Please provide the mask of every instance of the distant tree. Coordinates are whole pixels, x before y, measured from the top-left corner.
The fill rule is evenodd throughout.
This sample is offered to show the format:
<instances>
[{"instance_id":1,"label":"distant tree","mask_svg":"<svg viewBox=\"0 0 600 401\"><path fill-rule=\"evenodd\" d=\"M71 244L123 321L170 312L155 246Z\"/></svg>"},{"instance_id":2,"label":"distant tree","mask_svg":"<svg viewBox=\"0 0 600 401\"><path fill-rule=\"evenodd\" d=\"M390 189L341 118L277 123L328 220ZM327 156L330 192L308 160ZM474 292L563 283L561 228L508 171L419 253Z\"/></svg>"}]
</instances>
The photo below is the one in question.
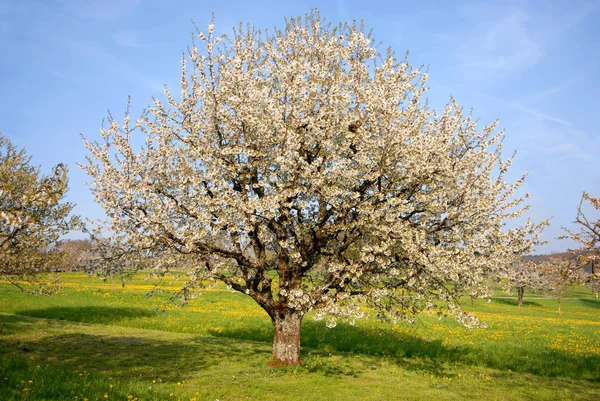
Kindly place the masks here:
<instances>
[{"instance_id":1,"label":"distant tree","mask_svg":"<svg viewBox=\"0 0 600 401\"><path fill-rule=\"evenodd\" d=\"M549 258L538 265L541 275L541 285L544 291L553 293L557 299L559 316L562 313L561 308L561 300L567 288L571 285L581 283L583 278L583 273L578 267L576 261L572 258Z\"/></svg>"},{"instance_id":2,"label":"distant tree","mask_svg":"<svg viewBox=\"0 0 600 401\"><path fill-rule=\"evenodd\" d=\"M599 297L600 289L600 278L595 278L586 282L586 284L595 295L597 299Z\"/></svg>"},{"instance_id":3,"label":"distant tree","mask_svg":"<svg viewBox=\"0 0 600 401\"><path fill-rule=\"evenodd\" d=\"M499 275L500 271L492 269L488 269L484 266L473 267L473 269L480 269L476 272L471 272L471 277L476 277L476 279L466 280L460 280L457 284L458 287L464 287L462 292L470 297L472 307L475 307L477 298L490 298L493 294L495 286L500 280Z\"/></svg>"},{"instance_id":4,"label":"distant tree","mask_svg":"<svg viewBox=\"0 0 600 401\"><path fill-rule=\"evenodd\" d=\"M579 269L586 270L589 266L589 274L583 276L583 283L589 287L597 296L600 288L600 271L598 267L600 264L600 198L595 198L584 192L577 210L577 216L575 222L579 231L573 231L566 228L562 228L568 233L561 238L569 238L579 243L579 248L569 250L577 261ZM591 212L585 213L583 209L585 200L593 208ZM596 213L596 220L589 216Z\"/></svg>"},{"instance_id":5,"label":"distant tree","mask_svg":"<svg viewBox=\"0 0 600 401\"><path fill-rule=\"evenodd\" d=\"M67 168L62 164L56 165L49 176L43 176L38 167L30 166L31 158L22 150L17 149L8 139L0 134L0 277L24 290L23 283L36 284L38 291L45 292L52 289L47 283L46 278L39 275L54 270L60 262L61 255L56 246L61 236L77 225L79 221L77 217L68 217L74 205L63 201L67 188Z\"/></svg>"},{"instance_id":6,"label":"distant tree","mask_svg":"<svg viewBox=\"0 0 600 401\"><path fill-rule=\"evenodd\" d=\"M131 281L136 273L143 270L149 277L160 278L173 269L191 271L198 266L198 259L192 254L169 255L168 253L141 251L135 251L121 241L114 241L109 238L103 238L96 233L90 232L93 246L81 254L80 265L88 274L92 274L104 281L111 280L111 291L114 291L115 281L120 281L122 286ZM186 283L181 291L181 297L189 294L190 283Z\"/></svg>"},{"instance_id":7,"label":"distant tree","mask_svg":"<svg viewBox=\"0 0 600 401\"><path fill-rule=\"evenodd\" d=\"M542 226L527 221L517 228L506 229L506 221L524 214L523 197L515 196L525 177L512 184L504 180L512 160L501 160L503 132L495 133L495 123L478 130L476 121L452 100L440 116L427 108L423 97L427 75L395 57L391 50L381 55L370 36L360 24L327 25L316 11L304 18L290 19L285 28L270 34L241 26L230 36L215 37L211 23L206 34L196 33L204 48L191 44L191 74L184 58L180 101L165 89L168 106L156 99L150 111L134 122L127 113L122 125L110 117L99 142L84 141L91 155L83 168L92 178L92 191L109 216L105 231L115 233L105 241L118 247L117 258L162 255L162 260L194 256L196 266L189 280L199 286L206 280L220 280L234 290L251 296L268 314L275 329L272 364L300 364L300 326L305 313L314 310L316 319L328 318L332 327L340 316L351 321L364 315L364 304L378 311L380 318L409 320L422 309L453 314L468 327L478 325L478 319L460 309L457 298L464 286L476 286L480 272L500 271L535 244ZM141 148L132 136L139 130L147 141ZM108 270L120 267L107 263Z\"/></svg>"},{"instance_id":8,"label":"distant tree","mask_svg":"<svg viewBox=\"0 0 600 401\"><path fill-rule=\"evenodd\" d=\"M492 296L493 292L493 287L488 285L483 284L479 287L475 287L471 288L467 291L471 301L471 305L472 307L476 306L476 300L479 298L489 298Z\"/></svg>"},{"instance_id":9,"label":"distant tree","mask_svg":"<svg viewBox=\"0 0 600 401\"><path fill-rule=\"evenodd\" d=\"M58 266L62 271L71 272L83 266L83 260L89 258L88 253L93 251L95 247L94 241L87 240L62 240L58 246L58 249L62 254L60 265Z\"/></svg>"},{"instance_id":10,"label":"distant tree","mask_svg":"<svg viewBox=\"0 0 600 401\"><path fill-rule=\"evenodd\" d=\"M571 252L577 259L579 267L591 266L591 274L589 280L600 279L600 273L597 268L600 261L600 198L595 198L584 192L577 210L577 216L574 222L580 231L574 231L564 228L568 235L561 238L569 238L575 241L579 244L580 248L571 250ZM587 216L583 209L584 201L587 201L594 210ZM595 212L597 214L595 222L591 217L587 217Z\"/></svg>"},{"instance_id":11,"label":"distant tree","mask_svg":"<svg viewBox=\"0 0 600 401\"><path fill-rule=\"evenodd\" d=\"M523 299L526 290L539 291L546 289L543 277L543 273L536 263L530 261L525 259L521 259L511 265L508 275L508 284L509 288L515 288L517 291L518 306L523 307Z\"/></svg>"}]
</instances>

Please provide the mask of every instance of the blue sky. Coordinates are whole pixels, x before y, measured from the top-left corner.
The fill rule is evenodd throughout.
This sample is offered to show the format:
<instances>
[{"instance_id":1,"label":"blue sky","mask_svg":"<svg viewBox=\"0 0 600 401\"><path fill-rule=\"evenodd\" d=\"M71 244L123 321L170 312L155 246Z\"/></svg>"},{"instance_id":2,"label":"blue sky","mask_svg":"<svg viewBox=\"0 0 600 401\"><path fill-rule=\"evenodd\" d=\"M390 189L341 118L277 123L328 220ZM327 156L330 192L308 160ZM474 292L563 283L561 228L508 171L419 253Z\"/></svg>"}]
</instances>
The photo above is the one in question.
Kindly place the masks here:
<instances>
[{"instance_id":1,"label":"blue sky","mask_svg":"<svg viewBox=\"0 0 600 401\"><path fill-rule=\"evenodd\" d=\"M68 200L77 204L76 213L94 218L103 214L85 185L86 176L75 164L83 161L86 154L79 134L95 139L108 109L117 117L125 110L127 96L132 95L133 110L140 110L150 103L152 94L160 97L164 83L177 89L181 55L190 41L193 20L202 27L208 24L214 11L217 33L227 33L242 20L261 28L283 27L284 17L303 15L316 6L330 22L362 19L384 46L391 46L400 56L409 49L411 65L429 65L429 101L434 108L441 109L451 94L485 124L500 118L500 127L506 130L505 153L518 152L512 169L513 179L525 172L530 173L524 189L532 195L530 217L537 221L552 217L552 225L543 235L550 242L538 251L547 253L565 250L571 243L554 239L562 233L560 226L571 226L583 190L600 197L600 100L600 1L377 1L279 1L55 0L0 0L0 131L17 145L25 147L36 165L47 171L58 162L68 163L70 170L70 189Z\"/></svg>"}]
</instances>

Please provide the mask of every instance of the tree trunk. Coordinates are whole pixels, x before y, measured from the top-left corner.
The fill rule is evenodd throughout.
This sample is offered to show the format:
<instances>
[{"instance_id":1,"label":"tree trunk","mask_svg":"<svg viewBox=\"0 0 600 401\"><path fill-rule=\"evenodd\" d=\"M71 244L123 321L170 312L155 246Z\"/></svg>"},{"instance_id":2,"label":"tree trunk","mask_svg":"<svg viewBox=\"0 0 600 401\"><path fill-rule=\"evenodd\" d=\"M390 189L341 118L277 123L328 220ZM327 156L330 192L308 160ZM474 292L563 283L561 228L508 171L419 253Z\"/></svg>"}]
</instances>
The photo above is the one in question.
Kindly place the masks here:
<instances>
[{"instance_id":1,"label":"tree trunk","mask_svg":"<svg viewBox=\"0 0 600 401\"><path fill-rule=\"evenodd\" d=\"M476 296L472 295L470 296L471 300L471 306L474 307L475 305Z\"/></svg>"},{"instance_id":2,"label":"tree trunk","mask_svg":"<svg viewBox=\"0 0 600 401\"><path fill-rule=\"evenodd\" d=\"M274 337L272 358L268 365L272 366L295 365L301 364L300 353L300 333L301 323L303 316L300 312L293 310L285 310L281 311L276 311L272 319L275 331Z\"/></svg>"},{"instance_id":3,"label":"tree trunk","mask_svg":"<svg viewBox=\"0 0 600 401\"><path fill-rule=\"evenodd\" d=\"M517 288L518 298L518 305L519 307L523 307L523 300L525 288L523 287L519 287Z\"/></svg>"},{"instance_id":4,"label":"tree trunk","mask_svg":"<svg viewBox=\"0 0 600 401\"><path fill-rule=\"evenodd\" d=\"M563 314L561 312L561 297L559 296L557 297L558 307L558 313L559 315Z\"/></svg>"}]
</instances>

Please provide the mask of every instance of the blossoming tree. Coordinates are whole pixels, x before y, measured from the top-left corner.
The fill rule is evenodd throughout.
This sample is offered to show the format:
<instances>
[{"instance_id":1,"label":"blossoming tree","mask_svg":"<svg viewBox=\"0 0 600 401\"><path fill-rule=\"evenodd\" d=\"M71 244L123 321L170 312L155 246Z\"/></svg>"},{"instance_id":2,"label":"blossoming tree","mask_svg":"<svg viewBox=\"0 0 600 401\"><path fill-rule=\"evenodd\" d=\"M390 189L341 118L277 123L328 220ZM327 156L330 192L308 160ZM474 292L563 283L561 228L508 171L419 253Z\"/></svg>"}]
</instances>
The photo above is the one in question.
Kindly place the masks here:
<instances>
[{"instance_id":1,"label":"blossoming tree","mask_svg":"<svg viewBox=\"0 0 600 401\"><path fill-rule=\"evenodd\" d=\"M576 260L572 258L564 258L552 257L537 264L541 274L541 283L543 290L553 293L557 297L558 312L560 316L562 314L561 305L561 300L568 287L574 284L582 284L584 277L582 270L578 268Z\"/></svg>"},{"instance_id":2,"label":"blossoming tree","mask_svg":"<svg viewBox=\"0 0 600 401\"><path fill-rule=\"evenodd\" d=\"M90 155L84 168L92 178L92 191L107 213L105 230L115 234L107 241L121 258L160 255L166 266L176 264L177 257L196 260L187 289L215 279L253 298L271 318L275 330L272 364L296 364L300 362L300 326L305 313L313 311L315 319L327 318L331 327L339 317L351 321L364 315L364 304L390 321L408 320L421 310L454 315L468 326L478 325L477 318L461 311L455 297L464 289L477 283L479 274L499 271L534 245L542 225L528 223L506 230L505 221L522 215L524 197L513 196L525 177L509 184L504 179L511 160L501 160L502 132L495 133L495 123L478 129L474 120L452 100L440 115L428 109L424 101L426 74L397 59L391 50L380 54L371 36L358 24L329 25L315 12L303 18L290 19L284 28L271 34L240 25L231 37L215 35L212 23L205 34L199 31L183 64L180 99L166 88L166 102L157 101L137 122L130 119L128 112L122 125L110 117L99 142L84 140ZM146 142L138 148L135 130Z\"/></svg>"},{"instance_id":3,"label":"blossoming tree","mask_svg":"<svg viewBox=\"0 0 600 401\"><path fill-rule=\"evenodd\" d=\"M577 260L580 267L591 266L591 272L586 281L592 283L595 281L600 281L600 273L597 268L600 261L600 219L595 220L584 212L584 201L587 201L596 215L600 212L600 198L595 198L584 192L581 199L577 212L577 216L575 222L580 231L576 232L565 228L567 235L562 237L571 239L577 242L582 248L570 250Z\"/></svg>"},{"instance_id":4,"label":"blossoming tree","mask_svg":"<svg viewBox=\"0 0 600 401\"><path fill-rule=\"evenodd\" d=\"M536 263L524 259L520 259L511 265L508 275L508 286L516 288L517 294L518 306L523 308L523 299L526 290L539 291L547 290L549 288L544 275L544 271L541 270Z\"/></svg>"},{"instance_id":5,"label":"blossoming tree","mask_svg":"<svg viewBox=\"0 0 600 401\"><path fill-rule=\"evenodd\" d=\"M47 285L40 275L58 267L60 252L57 248L59 237L78 225L78 217L68 217L74 205L62 201L68 186L66 165L58 164L49 176L43 176L37 168L31 165L31 157L22 150L17 149L8 139L0 134L0 278L6 280L23 289L22 284L26 283L38 285L37 291L45 292L56 288Z\"/></svg>"}]
</instances>

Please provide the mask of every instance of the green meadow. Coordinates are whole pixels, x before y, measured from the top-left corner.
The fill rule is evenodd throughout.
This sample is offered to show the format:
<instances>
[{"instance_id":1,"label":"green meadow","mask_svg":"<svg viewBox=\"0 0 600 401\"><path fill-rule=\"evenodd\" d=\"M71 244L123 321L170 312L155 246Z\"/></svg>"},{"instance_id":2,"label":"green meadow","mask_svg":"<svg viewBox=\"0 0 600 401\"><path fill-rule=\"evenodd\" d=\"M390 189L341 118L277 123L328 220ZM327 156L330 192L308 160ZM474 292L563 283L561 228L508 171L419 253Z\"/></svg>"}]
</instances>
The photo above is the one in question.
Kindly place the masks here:
<instances>
[{"instance_id":1,"label":"green meadow","mask_svg":"<svg viewBox=\"0 0 600 401\"><path fill-rule=\"evenodd\" d=\"M34 296L21 293L9 284L0 284L0 399L7 400L326 400L600 400L600 301L585 287L572 287L562 301L562 315L558 315L557 300L527 293L524 307L519 309L515 299L499 292L491 303L479 299L473 308L465 297L464 308L475 312L489 327L485 329L466 329L450 318L441 320L425 314L419 316L415 325L382 323L374 319L362 319L353 326L341 322L333 330L308 315L302 325L303 366L272 369L266 365L271 355L272 327L267 315L248 297L219 288L207 290L183 308L169 302L170 295L184 283L179 277L166 277L152 297L147 294L157 284L138 276L124 287L118 282L103 282L79 273L62 275L63 291L51 296Z\"/></svg>"}]
</instances>

